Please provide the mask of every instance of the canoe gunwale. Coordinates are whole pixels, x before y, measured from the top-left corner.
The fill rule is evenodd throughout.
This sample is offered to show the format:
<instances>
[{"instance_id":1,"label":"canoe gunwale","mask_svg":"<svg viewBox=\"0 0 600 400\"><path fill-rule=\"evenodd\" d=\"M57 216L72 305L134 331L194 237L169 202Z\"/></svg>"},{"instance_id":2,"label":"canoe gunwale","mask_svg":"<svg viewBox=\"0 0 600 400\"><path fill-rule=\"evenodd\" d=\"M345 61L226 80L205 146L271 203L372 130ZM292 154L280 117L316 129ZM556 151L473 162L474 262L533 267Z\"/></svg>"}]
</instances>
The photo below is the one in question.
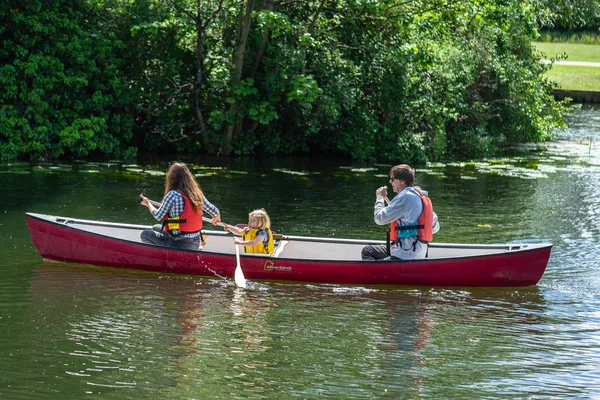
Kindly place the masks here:
<instances>
[{"instance_id":1,"label":"canoe gunwale","mask_svg":"<svg viewBox=\"0 0 600 400\"><path fill-rule=\"evenodd\" d=\"M39 214L27 212L26 215L39 220L66 226L77 229L67 224L74 223L85 225L100 226L109 228L114 227L124 229L140 230L141 229L151 229L150 225L142 225L99 221L62 217L43 214ZM372 245L385 244L386 242L382 240L354 239L336 238L311 237L287 235L275 234L274 238L278 240L304 242L342 244L349 244ZM524 244L515 243L493 244L472 244L450 243L429 243L430 248L442 248L492 250L498 250L503 249L508 252L521 251L526 251L531 249L521 250ZM232 233L210 230L203 230L203 234L211 236L232 236ZM552 246L552 243L541 243L532 250L536 250L546 246ZM87 232L90 234L96 234L102 236L111 237L108 235L104 235L93 232ZM115 240L125 240L118 238L112 238Z\"/></svg>"}]
</instances>

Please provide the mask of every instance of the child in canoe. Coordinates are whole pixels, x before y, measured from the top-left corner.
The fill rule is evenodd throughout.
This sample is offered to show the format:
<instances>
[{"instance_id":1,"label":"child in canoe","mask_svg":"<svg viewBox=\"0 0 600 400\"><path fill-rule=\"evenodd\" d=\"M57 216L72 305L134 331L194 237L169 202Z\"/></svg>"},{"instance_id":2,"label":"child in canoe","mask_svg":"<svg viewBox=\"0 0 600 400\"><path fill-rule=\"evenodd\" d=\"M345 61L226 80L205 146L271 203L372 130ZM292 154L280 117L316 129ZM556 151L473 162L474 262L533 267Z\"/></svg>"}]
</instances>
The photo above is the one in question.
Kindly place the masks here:
<instances>
[{"instance_id":1,"label":"child in canoe","mask_svg":"<svg viewBox=\"0 0 600 400\"><path fill-rule=\"evenodd\" d=\"M253 253L272 254L274 251L274 242L272 233L270 229L270 219L267 213L264 209L259 209L251 212L249 214L248 226L241 228L227 224L223 224L224 229L238 236L242 236L241 240L236 238L234 243L245 246L245 253Z\"/></svg>"}]
</instances>

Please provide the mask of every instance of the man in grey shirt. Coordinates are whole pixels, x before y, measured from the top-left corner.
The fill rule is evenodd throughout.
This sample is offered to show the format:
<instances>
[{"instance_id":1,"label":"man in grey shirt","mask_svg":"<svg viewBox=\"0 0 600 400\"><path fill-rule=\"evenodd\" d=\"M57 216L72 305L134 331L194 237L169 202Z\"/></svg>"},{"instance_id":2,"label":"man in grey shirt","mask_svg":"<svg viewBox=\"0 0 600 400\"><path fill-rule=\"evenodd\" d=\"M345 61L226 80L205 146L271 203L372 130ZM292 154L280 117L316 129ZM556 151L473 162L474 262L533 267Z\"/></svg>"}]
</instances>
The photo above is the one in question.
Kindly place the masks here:
<instances>
[{"instance_id":1,"label":"man in grey shirt","mask_svg":"<svg viewBox=\"0 0 600 400\"><path fill-rule=\"evenodd\" d=\"M419 238L417 229L405 229L401 227L415 226L424 210L424 202L420 196L428 196L426 192L414 186L414 170L406 164L400 164L390 169L390 183L396 195L391 201L387 200L387 186L376 189L376 200L374 208L374 220L377 225L393 224L396 220L399 228L397 240L389 243L391 254L388 254L387 245L365 246L362 251L362 260L385 260L396 259L409 260L426 258L428 244ZM437 216L431 208L429 211L433 214L432 219L431 234L440 230ZM385 205L386 200L390 203Z\"/></svg>"}]
</instances>

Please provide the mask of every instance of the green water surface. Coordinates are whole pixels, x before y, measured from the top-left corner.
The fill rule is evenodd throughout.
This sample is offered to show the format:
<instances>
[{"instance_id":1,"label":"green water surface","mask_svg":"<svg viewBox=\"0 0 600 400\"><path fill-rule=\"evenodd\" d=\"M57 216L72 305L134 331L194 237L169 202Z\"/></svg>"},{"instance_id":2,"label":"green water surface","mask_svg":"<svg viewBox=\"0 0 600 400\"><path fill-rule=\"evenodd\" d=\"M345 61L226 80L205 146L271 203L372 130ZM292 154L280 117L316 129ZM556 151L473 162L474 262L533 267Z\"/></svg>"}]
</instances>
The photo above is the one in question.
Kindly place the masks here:
<instances>
[{"instance_id":1,"label":"green water surface","mask_svg":"<svg viewBox=\"0 0 600 400\"><path fill-rule=\"evenodd\" d=\"M167 162L140 159L137 164L76 162L65 164L0 164L1 195L0 216L0 399L56 398L175 399L236 398L300 399L327 398L599 398L600 278L598 273L600 248L600 151L600 109L587 107L572 114L569 129L547 145L522 148L511 157L465 163L433 164L417 168L417 183L429 192L442 226L434 241L466 243L497 243L515 240L549 240L555 244L548 268L538 287L515 289L375 287L252 282L249 290L236 289L230 280L140 272L45 261L36 252L28 235L25 212L141 224L154 223L147 210L136 203L140 192L160 201ZM383 239L386 229L373 224L372 211L376 188L387 183L389 165L358 164L333 158L279 158L262 161L203 158L187 160L209 200L220 208L225 223L245 223L250 210L263 207L270 213L274 231L294 235Z\"/></svg>"}]
</instances>

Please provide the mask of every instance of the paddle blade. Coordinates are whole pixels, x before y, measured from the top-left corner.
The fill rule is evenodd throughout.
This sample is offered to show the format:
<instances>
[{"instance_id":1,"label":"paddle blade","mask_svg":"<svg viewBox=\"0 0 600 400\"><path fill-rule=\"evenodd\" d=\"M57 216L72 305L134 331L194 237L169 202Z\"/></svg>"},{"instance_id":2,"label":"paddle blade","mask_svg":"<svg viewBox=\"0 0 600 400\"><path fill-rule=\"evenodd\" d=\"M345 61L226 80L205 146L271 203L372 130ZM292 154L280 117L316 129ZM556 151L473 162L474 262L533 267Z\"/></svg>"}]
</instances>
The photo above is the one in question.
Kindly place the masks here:
<instances>
[{"instance_id":1,"label":"paddle blade","mask_svg":"<svg viewBox=\"0 0 600 400\"><path fill-rule=\"evenodd\" d=\"M246 282L241 266L239 252L239 245L236 245L236 257L237 265L234 274L234 280L237 287L244 288L244 289L247 287Z\"/></svg>"}]
</instances>

